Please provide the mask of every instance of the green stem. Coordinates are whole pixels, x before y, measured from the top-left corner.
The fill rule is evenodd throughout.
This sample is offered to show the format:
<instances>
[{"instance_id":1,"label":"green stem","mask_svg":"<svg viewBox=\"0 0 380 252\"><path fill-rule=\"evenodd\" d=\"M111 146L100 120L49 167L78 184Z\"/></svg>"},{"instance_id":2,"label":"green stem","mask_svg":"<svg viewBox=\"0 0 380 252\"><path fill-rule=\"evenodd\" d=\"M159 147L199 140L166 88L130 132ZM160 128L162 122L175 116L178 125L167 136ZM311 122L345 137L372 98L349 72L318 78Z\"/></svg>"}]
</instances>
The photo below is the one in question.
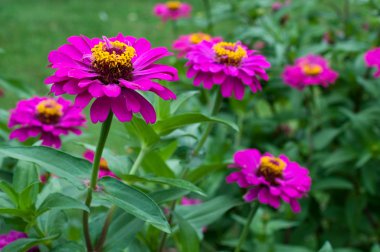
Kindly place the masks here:
<instances>
[{"instance_id":1,"label":"green stem","mask_svg":"<svg viewBox=\"0 0 380 252\"><path fill-rule=\"evenodd\" d=\"M235 249L234 252L240 252L242 246L248 234L251 223L258 207L258 204L252 204L250 212L248 216L248 218L243 230L240 237L238 244Z\"/></svg>"},{"instance_id":2,"label":"green stem","mask_svg":"<svg viewBox=\"0 0 380 252\"><path fill-rule=\"evenodd\" d=\"M95 247L95 251L102 251L103 247L102 249L104 243L106 239L107 233L112 220L113 215L116 209L116 207L114 204L109 210L109 211L106 218L105 222L102 229L100 237Z\"/></svg>"},{"instance_id":3,"label":"green stem","mask_svg":"<svg viewBox=\"0 0 380 252\"><path fill-rule=\"evenodd\" d=\"M204 5L207 19L208 24L207 25L207 30L208 30L207 32L211 35L213 35L213 30L212 17L210 5L209 0L203 0Z\"/></svg>"},{"instance_id":4,"label":"green stem","mask_svg":"<svg viewBox=\"0 0 380 252\"><path fill-rule=\"evenodd\" d=\"M209 135L212 130L214 124L211 122L209 123L208 123L207 127L202 136L200 140L196 146L193 152L193 156L197 156L199 152L203 146L207 139ZM216 96L214 102L211 113L211 116L215 116L219 111L222 103L222 100L223 98L221 93L220 90L217 90Z\"/></svg>"},{"instance_id":5,"label":"green stem","mask_svg":"<svg viewBox=\"0 0 380 252\"><path fill-rule=\"evenodd\" d=\"M161 239L160 245L158 251L159 252L163 252L164 250L165 245L168 235L169 234L164 232ZM176 205L176 201L174 200L171 205L170 208L170 210L168 220L169 225L171 225L173 217L173 215L172 213L174 212Z\"/></svg>"},{"instance_id":6,"label":"green stem","mask_svg":"<svg viewBox=\"0 0 380 252\"><path fill-rule=\"evenodd\" d=\"M113 112L110 112L106 120L102 125L101 131L97 146L93 163L92 168L92 173L91 177L90 186L88 189L85 204L90 210L92 199L92 194L96 187L100 165L100 161L105 144L111 125L113 116ZM87 250L88 252L93 251L89 229L89 212L85 211L83 213L83 228Z\"/></svg>"},{"instance_id":7,"label":"green stem","mask_svg":"<svg viewBox=\"0 0 380 252\"><path fill-rule=\"evenodd\" d=\"M134 175L136 172L138 168L143 160L145 156L149 150L148 148L143 146L140 151L131 169L129 174L132 175Z\"/></svg>"},{"instance_id":8,"label":"green stem","mask_svg":"<svg viewBox=\"0 0 380 252\"><path fill-rule=\"evenodd\" d=\"M177 20L173 20L171 21L172 25L172 31L175 38L179 37L178 36L178 25Z\"/></svg>"}]
</instances>

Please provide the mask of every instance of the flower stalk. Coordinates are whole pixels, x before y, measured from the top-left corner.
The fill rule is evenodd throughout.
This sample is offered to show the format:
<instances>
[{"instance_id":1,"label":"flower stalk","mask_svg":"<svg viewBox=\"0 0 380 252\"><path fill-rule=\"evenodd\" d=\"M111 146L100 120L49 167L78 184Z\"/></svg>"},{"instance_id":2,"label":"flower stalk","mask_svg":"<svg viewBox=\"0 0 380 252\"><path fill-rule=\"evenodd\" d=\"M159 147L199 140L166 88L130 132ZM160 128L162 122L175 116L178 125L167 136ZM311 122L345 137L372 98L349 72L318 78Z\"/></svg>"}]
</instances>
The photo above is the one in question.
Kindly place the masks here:
<instances>
[{"instance_id":1,"label":"flower stalk","mask_svg":"<svg viewBox=\"0 0 380 252\"><path fill-rule=\"evenodd\" d=\"M254 216L257 210L258 206L258 204L252 204L251 207L251 209L249 213L248 218L241 234L239 240L238 244L235 249L234 252L240 252L241 250L241 248L244 243L249 231L250 226L252 222Z\"/></svg>"},{"instance_id":2,"label":"flower stalk","mask_svg":"<svg viewBox=\"0 0 380 252\"><path fill-rule=\"evenodd\" d=\"M111 125L114 113L110 112L106 120L102 125L100 136L98 142L92 167L92 171L90 183L90 187L88 189L85 204L90 210L92 199L92 194L96 187L100 165L100 162L105 144ZM89 229L89 217L90 213L85 211L83 213L83 228L87 250L88 251L93 251L93 249Z\"/></svg>"}]
</instances>

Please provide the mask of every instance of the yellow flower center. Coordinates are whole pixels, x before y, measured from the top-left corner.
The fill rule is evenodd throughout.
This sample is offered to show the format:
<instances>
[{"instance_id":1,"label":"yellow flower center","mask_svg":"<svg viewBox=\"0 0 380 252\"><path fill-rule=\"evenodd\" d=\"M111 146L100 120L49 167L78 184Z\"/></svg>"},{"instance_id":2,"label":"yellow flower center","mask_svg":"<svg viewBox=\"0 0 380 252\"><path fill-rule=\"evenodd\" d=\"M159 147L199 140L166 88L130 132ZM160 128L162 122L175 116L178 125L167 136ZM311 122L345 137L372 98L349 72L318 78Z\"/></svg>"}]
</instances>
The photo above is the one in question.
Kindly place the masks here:
<instances>
[{"instance_id":1,"label":"yellow flower center","mask_svg":"<svg viewBox=\"0 0 380 252\"><path fill-rule=\"evenodd\" d=\"M180 7L181 6L181 2L179 1L167 1L166 4L167 8L171 10L178 10Z\"/></svg>"},{"instance_id":2,"label":"yellow flower center","mask_svg":"<svg viewBox=\"0 0 380 252\"><path fill-rule=\"evenodd\" d=\"M100 169L105 170L109 170L108 164L106 160L103 158L101 158L99 166L100 166Z\"/></svg>"},{"instance_id":3,"label":"yellow flower center","mask_svg":"<svg viewBox=\"0 0 380 252\"><path fill-rule=\"evenodd\" d=\"M93 47L91 50L92 54L92 65L95 71L101 75L101 79L105 84L112 83L118 83L118 79L121 78L129 79L133 70L132 61L133 57L136 56L136 52L134 48L123 43L119 41L112 42L105 38L106 42L101 42Z\"/></svg>"},{"instance_id":4,"label":"yellow flower center","mask_svg":"<svg viewBox=\"0 0 380 252\"><path fill-rule=\"evenodd\" d=\"M62 110L63 106L53 99L48 99L42 101L38 103L36 107L37 117L40 121L46 124L56 124L59 120L62 115Z\"/></svg>"},{"instance_id":5,"label":"yellow flower center","mask_svg":"<svg viewBox=\"0 0 380 252\"><path fill-rule=\"evenodd\" d=\"M258 175L264 176L267 181L273 184L277 184L276 183L275 179L278 178L282 177L283 172L286 166L285 162L279 158L266 156L262 156L260 160L260 165L258 171Z\"/></svg>"},{"instance_id":6,"label":"yellow flower center","mask_svg":"<svg viewBox=\"0 0 380 252\"><path fill-rule=\"evenodd\" d=\"M222 63L228 65L237 66L241 63L242 59L246 57L247 56L247 52L239 43L223 42L219 42L213 46L213 49L215 53L215 57L217 62Z\"/></svg>"},{"instance_id":7,"label":"yellow flower center","mask_svg":"<svg viewBox=\"0 0 380 252\"><path fill-rule=\"evenodd\" d=\"M306 62L306 63L301 64L302 72L303 70L304 74L311 76L319 75L323 70L323 69L320 65Z\"/></svg>"},{"instance_id":8,"label":"yellow flower center","mask_svg":"<svg viewBox=\"0 0 380 252\"><path fill-rule=\"evenodd\" d=\"M211 40L211 36L207 34L203 33L195 33L190 36L190 42L193 44L197 44L203 41L209 41Z\"/></svg>"}]
</instances>

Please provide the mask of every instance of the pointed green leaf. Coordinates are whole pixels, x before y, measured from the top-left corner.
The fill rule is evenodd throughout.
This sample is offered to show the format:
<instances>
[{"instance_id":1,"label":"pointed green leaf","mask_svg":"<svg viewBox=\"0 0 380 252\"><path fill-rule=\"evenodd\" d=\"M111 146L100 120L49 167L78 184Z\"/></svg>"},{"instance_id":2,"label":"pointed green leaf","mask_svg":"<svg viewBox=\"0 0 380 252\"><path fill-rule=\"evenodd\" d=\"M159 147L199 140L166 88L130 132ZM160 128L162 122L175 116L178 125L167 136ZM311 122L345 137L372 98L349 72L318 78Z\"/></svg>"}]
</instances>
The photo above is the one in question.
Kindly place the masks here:
<instances>
[{"instance_id":1,"label":"pointed green leaf","mask_svg":"<svg viewBox=\"0 0 380 252\"><path fill-rule=\"evenodd\" d=\"M102 187L100 191L96 193L99 197L110 202L115 205L121 208L125 211L151 224L161 230L165 232L170 233L170 227L162 211L158 205L148 196L142 192L132 187L127 185L120 181L114 178L110 177L104 177L100 179L98 185Z\"/></svg>"},{"instance_id":2,"label":"pointed green leaf","mask_svg":"<svg viewBox=\"0 0 380 252\"><path fill-rule=\"evenodd\" d=\"M67 209L76 209L83 210L89 212L88 208L85 204L78 200L62 194L60 193L54 193L52 194L51 194L42 202L37 211L39 215L51 209L62 209L60 210Z\"/></svg>"}]
</instances>

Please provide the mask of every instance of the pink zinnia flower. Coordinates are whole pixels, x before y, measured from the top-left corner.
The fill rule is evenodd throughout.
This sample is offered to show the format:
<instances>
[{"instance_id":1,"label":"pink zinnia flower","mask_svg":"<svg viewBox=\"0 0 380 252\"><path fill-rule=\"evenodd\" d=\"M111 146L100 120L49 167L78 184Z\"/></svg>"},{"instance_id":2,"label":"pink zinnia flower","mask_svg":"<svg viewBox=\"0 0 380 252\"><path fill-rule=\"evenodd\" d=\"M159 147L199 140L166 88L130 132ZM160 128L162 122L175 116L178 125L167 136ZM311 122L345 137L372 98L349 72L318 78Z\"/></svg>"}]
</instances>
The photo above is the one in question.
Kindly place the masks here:
<instances>
[{"instance_id":1,"label":"pink zinnia flower","mask_svg":"<svg viewBox=\"0 0 380 252\"><path fill-rule=\"evenodd\" d=\"M19 239L23 238L27 238L27 236L25 233L12 230L9 233L0 235L0 251L6 246L11 243ZM29 248L28 252L37 252L39 251L38 247L34 247L30 249Z\"/></svg>"},{"instance_id":2,"label":"pink zinnia flower","mask_svg":"<svg viewBox=\"0 0 380 252\"><path fill-rule=\"evenodd\" d=\"M202 203L202 200L198 199L192 198L183 197L181 200L181 205L196 205Z\"/></svg>"},{"instance_id":3,"label":"pink zinnia flower","mask_svg":"<svg viewBox=\"0 0 380 252\"><path fill-rule=\"evenodd\" d=\"M109 169L109 167L107 161L103 158L101 158L99 166L99 173L98 178L101 178L105 176L110 176L116 178L118 177ZM92 163L94 159L95 153L95 152L90 150L86 150L83 155L83 157Z\"/></svg>"},{"instance_id":4,"label":"pink zinnia flower","mask_svg":"<svg viewBox=\"0 0 380 252\"><path fill-rule=\"evenodd\" d=\"M76 96L75 105L83 108L88 105L91 100L95 98L90 110L92 123L105 121L111 110L121 122L131 121L134 113L140 113L147 123L154 123L156 119L156 114L153 106L138 92L150 91L155 93L164 99L175 99L175 94L167 88L152 80L160 80L173 81L178 79L177 70L173 67L154 63L158 60L172 54L165 47L152 48L149 41L144 38L137 39L133 37L121 35L111 38L102 37L103 39L95 38L91 39L84 36L75 36L68 38L69 44L65 44L49 54L49 59L52 68L56 69L56 73L45 80L47 84L53 83L50 91L56 95L68 93Z\"/></svg>"},{"instance_id":5,"label":"pink zinnia flower","mask_svg":"<svg viewBox=\"0 0 380 252\"><path fill-rule=\"evenodd\" d=\"M365 53L364 58L366 64L370 67L376 67L377 69L377 70L373 76L377 78L380 77L380 47L369 50Z\"/></svg>"},{"instance_id":6,"label":"pink zinnia flower","mask_svg":"<svg viewBox=\"0 0 380 252\"><path fill-rule=\"evenodd\" d=\"M324 87L334 83L338 77L338 73L333 70L329 67L328 61L322 57L317 55L309 55L304 57L303 57L296 60L295 65L291 66L286 66L282 75L284 82L288 85L294 88L301 90L306 86L315 85L320 85Z\"/></svg>"},{"instance_id":7,"label":"pink zinnia flower","mask_svg":"<svg viewBox=\"0 0 380 252\"><path fill-rule=\"evenodd\" d=\"M61 145L60 135L66 135L71 132L80 136L81 132L78 128L85 126L85 117L81 112L81 111L74 107L70 101L60 97L56 99L45 97L35 97L30 99L19 101L15 109L11 110L10 114L9 127L17 127L10 133L10 139L18 138L20 141L24 141L31 137L35 137L39 136L42 141L42 145L51 146L59 149Z\"/></svg>"},{"instance_id":8,"label":"pink zinnia flower","mask_svg":"<svg viewBox=\"0 0 380 252\"><path fill-rule=\"evenodd\" d=\"M162 21L173 20L177 20L177 19L189 17L191 12L192 8L189 4L180 2L181 1L168 1L165 3L160 3L155 5L154 10L154 14L162 19Z\"/></svg>"},{"instance_id":9,"label":"pink zinnia flower","mask_svg":"<svg viewBox=\"0 0 380 252\"><path fill-rule=\"evenodd\" d=\"M290 205L293 211L297 213L301 210L298 200L307 194L311 186L311 179L309 175L309 171L295 162L291 162L284 154L276 157L268 153L261 155L259 151L255 149L247 149L235 153L233 167L241 170L231 173L226 179L227 183L231 183L236 182L240 187L249 189L244 196L245 201L250 202L257 199L263 204L267 204L275 208L279 208L281 199Z\"/></svg>"},{"instance_id":10,"label":"pink zinnia flower","mask_svg":"<svg viewBox=\"0 0 380 252\"><path fill-rule=\"evenodd\" d=\"M178 57L180 58L185 56L193 47L193 46L198 44L203 41L206 41L219 42L223 39L220 37L212 37L208 34L202 33L191 33L193 34L184 35L180 36L172 45L174 50L178 51Z\"/></svg>"},{"instance_id":11,"label":"pink zinnia flower","mask_svg":"<svg viewBox=\"0 0 380 252\"><path fill-rule=\"evenodd\" d=\"M194 85L198 86L203 82L205 89L211 89L214 84L221 86L221 92L223 97L230 97L233 93L235 98L239 100L243 99L246 85L254 92L261 90L261 86L258 77L268 81L268 76L265 69L271 66L264 56L256 54L256 51L250 50L240 42L233 43L227 42L220 42L204 41L197 45L187 54L186 58L189 60L185 65L189 68L187 72L187 78L194 78Z\"/></svg>"}]
</instances>

